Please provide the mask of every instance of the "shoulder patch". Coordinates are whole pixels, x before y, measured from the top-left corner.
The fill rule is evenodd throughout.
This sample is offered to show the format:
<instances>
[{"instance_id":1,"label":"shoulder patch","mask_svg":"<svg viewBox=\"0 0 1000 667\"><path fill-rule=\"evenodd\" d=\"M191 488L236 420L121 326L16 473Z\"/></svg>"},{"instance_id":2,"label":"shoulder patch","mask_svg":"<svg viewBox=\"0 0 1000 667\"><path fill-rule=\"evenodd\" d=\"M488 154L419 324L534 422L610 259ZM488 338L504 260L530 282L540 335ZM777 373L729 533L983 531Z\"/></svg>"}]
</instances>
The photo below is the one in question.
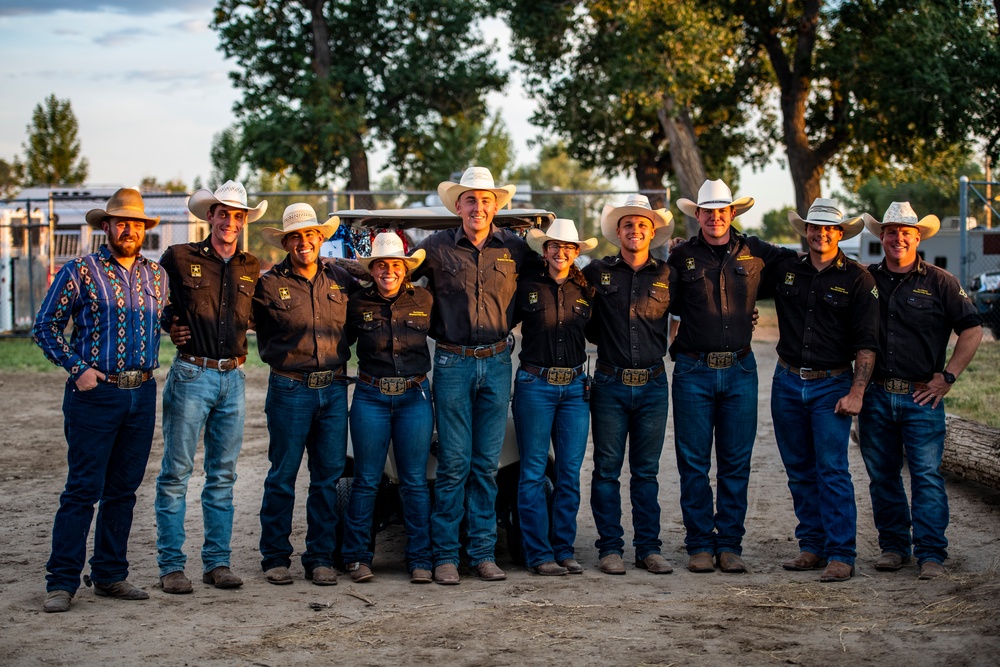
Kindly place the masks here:
<instances>
[{"instance_id":1,"label":"shoulder patch","mask_svg":"<svg viewBox=\"0 0 1000 667\"><path fill-rule=\"evenodd\" d=\"M959 297L960 296L964 298L969 298L964 288L960 287L959 293Z\"/></svg>"},{"instance_id":2,"label":"shoulder patch","mask_svg":"<svg viewBox=\"0 0 1000 667\"><path fill-rule=\"evenodd\" d=\"M873 286L873 287L871 291L872 295L877 299L879 298L879 293L877 287L878 286Z\"/></svg>"}]
</instances>

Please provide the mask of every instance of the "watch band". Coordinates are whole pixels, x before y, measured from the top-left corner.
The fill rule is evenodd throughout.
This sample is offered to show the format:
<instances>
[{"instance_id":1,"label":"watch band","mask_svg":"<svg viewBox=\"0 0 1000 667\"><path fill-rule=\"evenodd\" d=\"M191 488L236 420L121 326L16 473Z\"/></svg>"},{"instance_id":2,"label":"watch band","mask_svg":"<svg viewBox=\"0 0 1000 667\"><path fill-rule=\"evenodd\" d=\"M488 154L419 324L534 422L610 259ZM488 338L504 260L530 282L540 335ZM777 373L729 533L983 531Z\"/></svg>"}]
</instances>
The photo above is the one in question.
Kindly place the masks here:
<instances>
[{"instance_id":1,"label":"watch band","mask_svg":"<svg viewBox=\"0 0 1000 667\"><path fill-rule=\"evenodd\" d=\"M942 371L943 378L947 384L954 384L958 378L953 374L946 370Z\"/></svg>"}]
</instances>

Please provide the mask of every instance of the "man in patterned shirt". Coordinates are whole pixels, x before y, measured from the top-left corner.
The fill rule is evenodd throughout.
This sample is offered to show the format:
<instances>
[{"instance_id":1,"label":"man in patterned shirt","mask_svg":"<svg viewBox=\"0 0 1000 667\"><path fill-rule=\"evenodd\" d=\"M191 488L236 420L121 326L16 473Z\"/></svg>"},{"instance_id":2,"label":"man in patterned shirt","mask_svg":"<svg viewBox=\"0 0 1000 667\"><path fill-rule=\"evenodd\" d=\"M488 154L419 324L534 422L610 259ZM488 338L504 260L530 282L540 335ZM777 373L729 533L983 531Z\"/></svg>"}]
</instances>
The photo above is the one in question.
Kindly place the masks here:
<instances>
[{"instance_id":1,"label":"man in patterned shirt","mask_svg":"<svg viewBox=\"0 0 1000 667\"><path fill-rule=\"evenodd\" d=\"M53 526L51 555L47 565L47 594L43 607L45 612L67 612L80 582L95 503L99 502L90 577L97 595L130 600L147 599L149 594L128 582L127 545L136 497L135 492L143 478L154 432L156 387L152 372L157 366L162 309L166 304L167 276L157 264L140 256L146 229L154 227L160 220L146 215L139 191L123 187L112 196L105 209L93 209L86 214L87 224L106 233L107 241L96 253L69 261L57 274L35 319L34 338L48 359L68 371L63 404L68 452L68 476ZM74 327L69 341L64 332L71 320Z\"/></svg>"}]
</instances>

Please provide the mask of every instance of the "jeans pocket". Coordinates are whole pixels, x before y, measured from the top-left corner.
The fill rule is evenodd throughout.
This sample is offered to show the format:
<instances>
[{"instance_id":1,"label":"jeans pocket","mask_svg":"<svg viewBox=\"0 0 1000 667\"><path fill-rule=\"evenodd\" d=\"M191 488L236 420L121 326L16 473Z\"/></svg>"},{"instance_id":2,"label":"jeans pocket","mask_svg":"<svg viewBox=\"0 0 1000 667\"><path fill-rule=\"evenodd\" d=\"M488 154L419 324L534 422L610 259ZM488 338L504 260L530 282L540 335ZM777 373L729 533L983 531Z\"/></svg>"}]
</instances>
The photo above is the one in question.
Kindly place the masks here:
<instances>
[{"instance_id":1,"label":"jeans pocket","mask_svg":"<svg viewBox=\"0 0 1000 667\"><path fill-rule=\"evenodd\" d=\"M203 374L204 370L200 367L193 364L175 360L170 369L170 374L175 382L186 383L195 381Z\"/></svg>"},{"instance_id":2,"label":"jeans pocket","mask_svg":"<svg viewBox=\"0 0 1000 667\"><path fill-rule=\"evenodd\" d=\"M519 368L516 374L515 381L518 384L532 384L538 380L538 377L527 372Z\"/></svg>"},{"instance_id":3,"label":"jeans pocket","mask_svg":"<svg viewBox=\"0 0 1000 667\"><path fill-rule=\"evenodd\" d=\"M604 386L612 384L616 382L615 377L611 375L604 373L600 371L595 371L593 378L593 382L595 385Z\"/></svg>"},{"instance_id":4,"label":"jeans pocket","mask_svg":"<svg viewBox=\"0 0 1000 667\"><path fill-rule=\"evenodd\" d=\"M757 362L754 354L750 353L743 359L736 362L737 366L745 372L752 373L756 373L757 369Z\"/></svg>"},{"instance_id":5,"label":"jeans pocket","mask_svg":"<svg viewBox=\"0 0 1000 667\"><path fill-rule=\"evenodd\" d=\"M435 368L450 368L456 365L461 361L462 357L456 354L442 350L435 350L434 363Z\"/></svg>"}]
</instances>

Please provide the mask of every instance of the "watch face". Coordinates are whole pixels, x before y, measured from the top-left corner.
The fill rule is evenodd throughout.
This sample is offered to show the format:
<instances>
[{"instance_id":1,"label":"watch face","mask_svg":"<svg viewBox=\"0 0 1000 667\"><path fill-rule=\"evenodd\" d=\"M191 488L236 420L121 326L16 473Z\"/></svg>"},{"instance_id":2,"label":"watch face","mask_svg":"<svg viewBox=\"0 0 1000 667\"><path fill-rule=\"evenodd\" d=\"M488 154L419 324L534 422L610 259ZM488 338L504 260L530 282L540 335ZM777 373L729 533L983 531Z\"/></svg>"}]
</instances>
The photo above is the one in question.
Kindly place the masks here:
<instances>
[{"instance_id":1,"label":"watch face","mask_svg":"<svg viewBox=\"0 0 1000 667\"><path fill-rule=\"evenodd\" d=\"M945 381L949 384L954 384L957 379L955 375L947 371L943 371L942 374Z\"/></svg>"}]
</instances>

